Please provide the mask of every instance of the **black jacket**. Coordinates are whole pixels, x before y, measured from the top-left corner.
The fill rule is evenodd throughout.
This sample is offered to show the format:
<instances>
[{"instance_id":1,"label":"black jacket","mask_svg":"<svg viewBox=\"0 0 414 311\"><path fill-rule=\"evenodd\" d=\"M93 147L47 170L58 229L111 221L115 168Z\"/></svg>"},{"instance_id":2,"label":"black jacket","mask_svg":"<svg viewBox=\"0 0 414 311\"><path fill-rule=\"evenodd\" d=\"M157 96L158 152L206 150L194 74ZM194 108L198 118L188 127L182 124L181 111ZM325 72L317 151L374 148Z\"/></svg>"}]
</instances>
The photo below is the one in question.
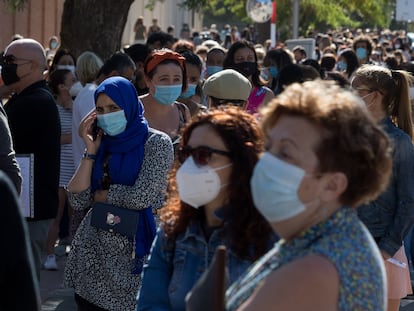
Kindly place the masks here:
<instances>
[{"instance_id":1,"label":"black jacket","mask_svg":"<svg viewBox=\"0 0 414 311\"><path fill-rule=\"evenodd\" d=\"M4 107L7 115L14 146L16 154L34 154L34 220L54 219L56 215L58 204L58 196L60 161L60 120L55 100L47 87L46 82L42 80L31 85L18 94L13 95Z\"/></svg>"},{"instance_id":2,"label":"black jacket","mask_svg":"<svg viewBox=\"0 0 414 311\"><path fill-rule=\"evenodd\" d=\"M29 245L29 241L26 224L22 216L18 202L17 194L8 177L0 170L0 206L3 219L5 220L0 227L1 244L4 251L0 261L0 310L27 310L40 311L40 294L39 287L33 264L32 253Z\"/></svg>"}]
</instances>

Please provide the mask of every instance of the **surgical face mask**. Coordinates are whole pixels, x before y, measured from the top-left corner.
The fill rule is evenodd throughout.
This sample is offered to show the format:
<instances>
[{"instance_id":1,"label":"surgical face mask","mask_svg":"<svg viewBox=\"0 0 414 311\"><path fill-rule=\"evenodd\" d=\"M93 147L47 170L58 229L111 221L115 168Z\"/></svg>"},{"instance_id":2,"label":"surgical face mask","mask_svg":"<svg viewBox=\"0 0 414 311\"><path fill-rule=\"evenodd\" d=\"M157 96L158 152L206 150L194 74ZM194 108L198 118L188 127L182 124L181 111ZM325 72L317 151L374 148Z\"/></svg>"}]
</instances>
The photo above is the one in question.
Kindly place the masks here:
<instances>
[{"instance_id":1,"label":"surgical face mask","mask_svg":"<svg viewBox=\"0 0 414 311\"><path fill-rule=\"evenodd\" d=\"M257 163L254 169L252 177L250 182L253 199L256 207L269 222L279 222L296 216L305 210L305 206L300 200L297 193L300 185L305 175L305 171L298 167L285 162L279 159L271 154L266 152Z\"/></svg>"},{"instance_id":2,"label":"surgical face mask","mask_svg":"<svg viewBox=\"0 0 414 311\"><path fill-rule=\"evenodd\" d=\"M343 61L338 61L337 66L338 71L346 71L347 67L347 64Z\"/></svg>"},{"instance_id":3,"label":"surgical face mask","mask_svg":"<svg viewBox=\"0 0 414 311\"><path fill-rule=\"evenodd\" d=\"M360 47L356 49L356 52L357 58L361 60L361 59L365 59L367 56L367 50L364 48L363 48Z\"/></svg>"},{"instance_id":4,"label":"surgical face mask","mask_svg":"<svg viewBox=\"0 0 414 311\"><path fill-rule=\"evenodd\" d=\"M278 68L276 66L273 66L269 67L269 72L273 78L277 78L279 74Z\"/></svg>"},{"instance_id":5,"label":"surgical face mask","mask_svg":"<svg viewBox=\"0 0 414 311\"><path fill-rule=\"evenodd\" d=\"M400 49L401 45L399 44L395 44L395 49Z\"/></svg>"},{"instance_id":6,"label":"surgical face mask","mask_svg":"<svg viewBox=\"0 0 414 311\"><path fill-rule=\"evenodd\" d=\"M256 63L254 62L243 62L239 63L233 64L233 68L237 71L242 74L246 77L248 77L252 75L256 72L257 68Z\"/></svg>"},{"instance_id":7,"label":"surgical face mask","mask_svg":"<svg viewBox=\"0 0 414 311\"><path fill-rule=\"evenodd\" d=\"M170 105L174 103L180 95L182 90L182 86L183 85L180 84L176 85L156 85L155 88L155 92L153 96L157 101L158 102L164 105Z\"/></svg>"},{"instance_id":8,"label":"surgical face mask","mask_svg":"<svg viewBox=\"0 0 414 311\"><path fill-rule=\"evenodd\" d=\"M207 165L199 167L195 163L191 155L181 166L177 171L176 176L178 190L181 200L186 203L195 208L198 208L211 202L217 197L222 187L219 175L218 176L217 171L233 165L231 163L221 167L213 168Z\"/></svg>"},{"instance_id":9,"label":"surgical face mask","mask_svg":"<svg viewBox=\"0 0 414 311\"><path fill-rule=\"evenodd\" d=\"M1 72L1 76L3 81L6 86L16 83L17 82L21 80L17 74L17 70L18 66L17 64L3 64Z\"/></svg>"},{"instance_id":10,"label":"surgical face mask","mask_svg":"<svg viewBox=\"0 0 414 311\"><path fill-rule=\"evenodd\" d=\"M216 66L211 66L207 65L206 68L207 75L210 76L222 70L223 68L224 67Z\"/></svg>"},{"instance_id":11,"label":"surgical face mask","mask_svg":"<svg viewBox=\"0 0 414 311\"><path fill-rule=\"evenodd\" d=\"M375 92L371 92L361 97L361 99L363 99L366 104L367 109L368 107L373 106L371 105L375 102L373 101L369 102L371 103L367 103L365 102L365 98L366 98L374 93Z\"/></svg>"},{"instance_id":12,"label":"surgical face mask","mask_svg":"<svg viewBox=\"0 0 414 311\"><path fill-rule=\"evenodd\" d=\"M260 75L262 79L267 80L269 79L270 75L268 68L264 68L263 70L262 68Z\"/></svg>"},{"instance_id":13,"label":"surgical face mask","mask_svg":"<svg viewBox=\"0 0 414 311\"><path fill-rule=\"evenodd\" d=\"M50 44L51 49L56 49L58 45L58 42L54 41L53 40Z\"/></svg>"},{"instance_id":14,"label":"surgical face mask","mask_svg":"<svg viewBox=\"0 0 414 311\"><path fill-rule=\"evenodd\" d=\"M197 84L188 84L187 90L183 93L181 95L182 98L190 98L191 96L195 95L196 91Z\"/></svg>"},{"instance_id":15,"label":"surgical face mask","mask_svg":"<svg viewBox=\"0 0 414 311\"><path fill-rule=\"evenodd\" d=\"M72 71L70 72L75 73L75 66L73 65L57 65L56 68L60 70L62 69L66 69Z\"/></svg>"},{"instance_id":16,"label":"surgical face mask","mask_svg":"<svg viewBox=\"0 0 414 311\"><path fill-rule=\"evenodd\" d=\"M70 96L72 97L76 97L82 89L83 88L81 83L79 81L75 83L74 83L70 89L69 90Z\"/></svg>"},{"instance_id":17,"label":"surgical face mask","mask_svg":"<svg viewBox=\"0 0 414 311\"><path fill-rule=\"evenodd\" d=\"M115 112L103 114L97 114L97 126L103 130L106 134L110 136L114 136L119 134L123 132L126 128L127 122L125 115L124 110L120 110Z\"/></svg>"}]
</instances>

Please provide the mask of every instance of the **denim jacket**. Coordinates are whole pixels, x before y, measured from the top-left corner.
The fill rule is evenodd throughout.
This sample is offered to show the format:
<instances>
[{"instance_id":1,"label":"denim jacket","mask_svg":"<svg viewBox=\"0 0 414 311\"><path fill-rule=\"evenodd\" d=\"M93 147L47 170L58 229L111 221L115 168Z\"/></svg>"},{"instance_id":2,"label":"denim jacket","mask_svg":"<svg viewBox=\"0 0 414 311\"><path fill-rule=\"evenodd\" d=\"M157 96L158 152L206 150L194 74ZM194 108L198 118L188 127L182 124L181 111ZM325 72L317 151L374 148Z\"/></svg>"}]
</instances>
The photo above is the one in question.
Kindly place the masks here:
<instances>
[{"instance_id":1,"label":"denim jacket","mask_svg":"<svg viewBox=\"0 0 414 311\"><path fill-rule=\"evenodd\" d=\"M402 245L403 240L414 223L414 148L410 138L405 132L395 126L388 116L380 122L393 144L393 163L392 174L387 189L375 200L358 208L358 215L367 227L377 242L380 249L393 256Z\"/></svg>"},{"instance_id":2,"label":"denim jacket","mask_svg":"<svg viewBox=\"0 0 414 311\"><path fill-rule=\"evenodd\" d=\"M154 311L161 310L185 310L185 297L202 274L208 267L215 253L217 246L222 245L226 245L228 250L227 254L228 280L228 286L236 280L253 262L248 260L243 260L236 256L226 244L223 236L224 228L215 229L207 242L199 222L195 220L187 229L184 233L179 235L175 241L175 246L171 247L168 243L161 225L158 231L152 247L148 264L144 266L143 273L142 286L138 294L137 300L137 311L146 310L150 310Z\"/></svg>"}]
</instances>

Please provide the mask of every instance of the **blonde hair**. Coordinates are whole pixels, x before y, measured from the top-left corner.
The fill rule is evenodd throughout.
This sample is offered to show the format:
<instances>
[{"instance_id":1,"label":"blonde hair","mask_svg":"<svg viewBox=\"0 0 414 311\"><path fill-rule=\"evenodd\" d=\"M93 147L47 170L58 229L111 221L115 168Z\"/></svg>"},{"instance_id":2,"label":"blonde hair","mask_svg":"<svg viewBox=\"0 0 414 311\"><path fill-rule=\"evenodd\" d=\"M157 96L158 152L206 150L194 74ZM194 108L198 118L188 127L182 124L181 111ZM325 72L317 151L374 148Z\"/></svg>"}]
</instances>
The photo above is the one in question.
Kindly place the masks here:
<instances>
[{"instance_id":1,"label":"blonde hair","mask_svg":"<svg viewBox=\"0 0 414 311\"><path fill-rule=\"evenodd\" d=\"M85 51L77 58L76 72L78 79L84 87L85 83L90 83L96 80L100 70L103 65L103 61L94 53L89 51Z\"/></svg>"},{"instance_id":2,"label":"blonde hair","mask_svg":"<svg viewBox=\"0 0 414 311\"><path fill-rule=\"evenodd\" d=\"M354 75L354 82L356 79L371 90L380 92L383 96L383 100L382 104L385 111L392 119L396 126L397 126L409 135L412 141L414 136L413 129L413 125L411 107L409 89L410 85L413 81L413 79L408 72L401 70L391 70L382 66L372 65L365 65L359 68L358 68Z\"/></svg>"}]
</instances>

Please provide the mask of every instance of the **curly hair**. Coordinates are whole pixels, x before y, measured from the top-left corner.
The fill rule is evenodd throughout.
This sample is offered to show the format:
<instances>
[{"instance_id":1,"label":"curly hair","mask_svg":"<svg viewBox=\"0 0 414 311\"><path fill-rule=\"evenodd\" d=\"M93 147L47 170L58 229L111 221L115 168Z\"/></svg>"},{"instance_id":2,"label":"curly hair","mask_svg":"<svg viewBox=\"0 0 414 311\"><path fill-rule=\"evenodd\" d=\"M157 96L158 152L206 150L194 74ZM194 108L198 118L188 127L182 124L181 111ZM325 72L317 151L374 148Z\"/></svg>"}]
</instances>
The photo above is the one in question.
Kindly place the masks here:
<instances>
[{"instance_id":1,"label":"curly hair","mask_svg":"<svg viewBox=\"0 0 414 311\"><path fill-rule=\"evenodd\" d=\"M253 117L239 108L230 106L226 107L221 107L199 114L184 128L180 145L186 146L195 128L204 125L209 125L222 139L227 148L232 152L231 160L233 164L228 187L228 196L226 206L226 210L231 216L228 221L225 233L226 242L239 257L254 260L258 258L267 251L273 232L270 226L260 213L255 209L250 189L250 179L255 165L264 149L264 139L257 122ZM181 233L183 233L192 221L203 219L203 209L196 209L181 201L178 194L175 177L179 165L177 162L170 175L169 182L169 196L166 207L161 210L161 220L168 239L173 240Z\"/></svg>"}]
</instances>

